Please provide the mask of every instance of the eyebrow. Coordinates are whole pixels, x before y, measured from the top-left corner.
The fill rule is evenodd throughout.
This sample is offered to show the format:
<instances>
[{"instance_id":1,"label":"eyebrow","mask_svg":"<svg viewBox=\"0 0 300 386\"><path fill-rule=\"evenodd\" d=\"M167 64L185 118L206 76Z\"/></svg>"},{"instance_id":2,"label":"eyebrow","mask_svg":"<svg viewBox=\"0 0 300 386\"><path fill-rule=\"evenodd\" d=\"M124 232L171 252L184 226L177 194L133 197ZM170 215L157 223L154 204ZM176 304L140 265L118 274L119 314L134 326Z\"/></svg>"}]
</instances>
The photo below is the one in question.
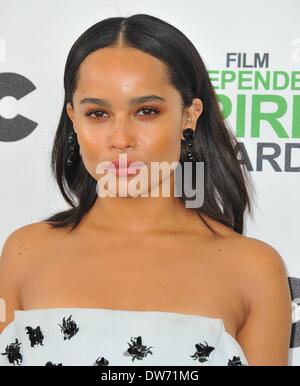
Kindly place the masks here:
<instances>
[{"instance_id":1,"label":"eyebrow","mask_svg":"<svg viewBox=\"0 0 300 386\"><path fill-rule=\"evenodd\" d=\"M130 106L133 105L141 103L149 102L153 101L166 102L166 99L157 95L147 95L143 96L140 96L131 98L128 103ZM91 103L108 107L110 109L111 105L109 101L103 98L94 98L89 97L82 99L79 104Z\"/></svg>"}]
</instances>

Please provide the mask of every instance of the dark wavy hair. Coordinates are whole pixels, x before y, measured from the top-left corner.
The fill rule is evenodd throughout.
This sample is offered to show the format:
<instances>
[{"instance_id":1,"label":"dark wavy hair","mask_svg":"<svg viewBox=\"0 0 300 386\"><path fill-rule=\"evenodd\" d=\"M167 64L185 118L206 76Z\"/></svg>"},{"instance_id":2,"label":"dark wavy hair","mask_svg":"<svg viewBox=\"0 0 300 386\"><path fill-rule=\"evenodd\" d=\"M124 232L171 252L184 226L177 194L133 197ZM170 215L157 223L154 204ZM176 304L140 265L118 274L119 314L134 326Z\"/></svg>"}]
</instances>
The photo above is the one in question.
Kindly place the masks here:
<instances>
[{"instance_id":1,"label":"dark wavy hair","mask_svg":"<svg viewBox=\"0 0 300 386\"><path fill-rule=\"evenodd\" d=\"M75 42L71 48L66 61L64 76L65 98L54 141L51 156L51 170L62 194L66 201L70 204L71 208L53 215L44 220L56 228L62 227L74 229L80 222L83 216L90 210L98 196L96 189L97 182L87 171L79 154L76 154L75 161L71 168L66 165L68 153L68 136L73 130L72 122L66 113L66 106L69 101L73 105L72 99L75 91L78 79L78 69L83 60L91 53L102 48L119 44L121 39L122 45L135 48L156 57L165 64L170 82L178 91L182 97L183 107L191 106L193 98L201 98L203 105L203 110L197 121L195 133L195 154L198 161L204 161L205 182L204 191L204 202L201 208L193 208L203 221L213 233L218 233L203 219L203 213L233 229L239 233L243 234L244 213L247 208L252 217L249 189L253 188L251 179L247 171L237 158L237 141L226 123L218 104L217 98L204 63L195 47L187 37L179 30L170 24L156 17L145 14L136 14L129 17L113 17L105 19L88 28ZM179 162L183 165L186 147L182 142L181 154ZM184 203L186 199L184 192L180 199Z\"/></svg>"}]
</instances>

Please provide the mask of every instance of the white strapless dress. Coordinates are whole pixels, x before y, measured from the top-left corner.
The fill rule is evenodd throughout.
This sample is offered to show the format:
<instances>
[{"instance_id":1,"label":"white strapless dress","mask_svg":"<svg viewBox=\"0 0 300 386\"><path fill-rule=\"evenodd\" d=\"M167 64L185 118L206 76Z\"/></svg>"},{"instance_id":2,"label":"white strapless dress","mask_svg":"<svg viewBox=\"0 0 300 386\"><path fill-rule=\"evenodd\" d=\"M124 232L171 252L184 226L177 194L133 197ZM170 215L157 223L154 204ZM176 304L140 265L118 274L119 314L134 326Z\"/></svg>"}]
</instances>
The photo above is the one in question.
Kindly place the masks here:
<instances>
[{"instance_id":1,"label":"white strapless dress","mask_svg":"<svg viewBox=\"0 0 300 386\"><path fill-rule=\"evenodd\" d=\"M0 366L7 366L19 365L24 366L38 365L43 366L108 366L137 365L156 366L200 366L204 365L231 366L249 365L245 355L239 344L225 329L222 319L172 312L150 311L120 310L101 308L51 308L24 310L15 310L14 315L14 320L6 326L0 335Z\"/></svg>"}]
</instances>

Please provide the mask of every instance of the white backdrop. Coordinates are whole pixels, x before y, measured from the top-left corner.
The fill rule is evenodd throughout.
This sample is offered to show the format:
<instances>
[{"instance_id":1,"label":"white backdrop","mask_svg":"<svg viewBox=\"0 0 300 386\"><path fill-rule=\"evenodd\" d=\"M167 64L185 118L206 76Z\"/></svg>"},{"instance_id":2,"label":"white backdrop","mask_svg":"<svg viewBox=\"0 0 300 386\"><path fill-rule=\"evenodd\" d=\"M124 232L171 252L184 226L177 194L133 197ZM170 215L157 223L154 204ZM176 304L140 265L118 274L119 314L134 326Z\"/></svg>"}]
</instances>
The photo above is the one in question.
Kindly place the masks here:
<instances>
[{"instance_id":1,"label":"white backdrop","mask_svg":"<svg viewBox=\"0 0 300 386\"><path fill-rule=\"evenodd\" d=\"M294 0L210 1L190 0L184 1L138 0L123 1L101 0L25 0L0 0L0 249L8 235L20 226L43 219L47 216L66 207L50 174L50 150L63 101L63 72L67 54L72 44L83 31L100 20L114 16L129 16L136 13L148 13L161 18L173 24L189 37L203 58L226 114L230 112L227 119L240 142L244 144L253 168L252 175L257 191L254 221L247 220L245 234L265 241L275 247L282 256L287 266L294 302L292 342L290 352L290 364L300 365L300 271L298 222L299 224L300 172L300 0ZM271 80L278 70L278 87L271 83L269 90L262 87L255 88L254 73L270 73ZM222 73L228 77L241 76L242 84L229 81L223 89L220 81ZM264 158L260 169L260 149L263 145L262 154L269 155L275 152L273 163ZM258 120L259 113L273 113L274 120ZM237 133L236 128L240 127L245 119L244 133ZM238 52L245 60L238 64ZM228 53L234 61L227 63ZM259 106L258 98L265 98ZM246 101L243 109L243 97Z\"/></svg>"}]
</instances>

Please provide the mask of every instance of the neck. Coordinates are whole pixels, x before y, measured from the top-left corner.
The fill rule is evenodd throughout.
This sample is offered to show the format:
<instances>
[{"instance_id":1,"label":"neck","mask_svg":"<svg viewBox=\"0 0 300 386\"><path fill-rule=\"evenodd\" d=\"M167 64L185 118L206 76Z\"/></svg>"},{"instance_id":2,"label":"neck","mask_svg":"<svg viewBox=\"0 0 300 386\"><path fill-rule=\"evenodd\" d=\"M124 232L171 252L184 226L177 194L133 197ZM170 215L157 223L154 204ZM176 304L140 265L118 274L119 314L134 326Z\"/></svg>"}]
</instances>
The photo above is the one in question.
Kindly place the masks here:
<instances>
[{"instance_id":1,"label":"neck","mask_svg":"<svg viewBox=\"0 0 300 386\"><path fill-rule=\"evenodd\" d=\"M95 203L89 212L86 218L87 224L95 229L103 229L120 232L149 233L174 232L194 230L202 226L196 213L191 209L186 208L184 204L179 197L174 197L174 190L171 188L171 194L167 197L160 195L157 197L152 197L150 193L147 197L98 197Z\"/></svg>"},{"instance_id":2,"label":"neck","mask_svg":"<svg viewBox=\"0 0 300 386\"><path fill-rule=\"evenodd\" d=\"M135 232L146 232L171 231L182 226L184 220L187 221L192 215L191 210L186 209L183 204L179 201L179 198L167 197L108 197L102 198L98 197L91 211L90 223L97 227L101 227L113 230Z\"/></svg>"}]
</instances>

